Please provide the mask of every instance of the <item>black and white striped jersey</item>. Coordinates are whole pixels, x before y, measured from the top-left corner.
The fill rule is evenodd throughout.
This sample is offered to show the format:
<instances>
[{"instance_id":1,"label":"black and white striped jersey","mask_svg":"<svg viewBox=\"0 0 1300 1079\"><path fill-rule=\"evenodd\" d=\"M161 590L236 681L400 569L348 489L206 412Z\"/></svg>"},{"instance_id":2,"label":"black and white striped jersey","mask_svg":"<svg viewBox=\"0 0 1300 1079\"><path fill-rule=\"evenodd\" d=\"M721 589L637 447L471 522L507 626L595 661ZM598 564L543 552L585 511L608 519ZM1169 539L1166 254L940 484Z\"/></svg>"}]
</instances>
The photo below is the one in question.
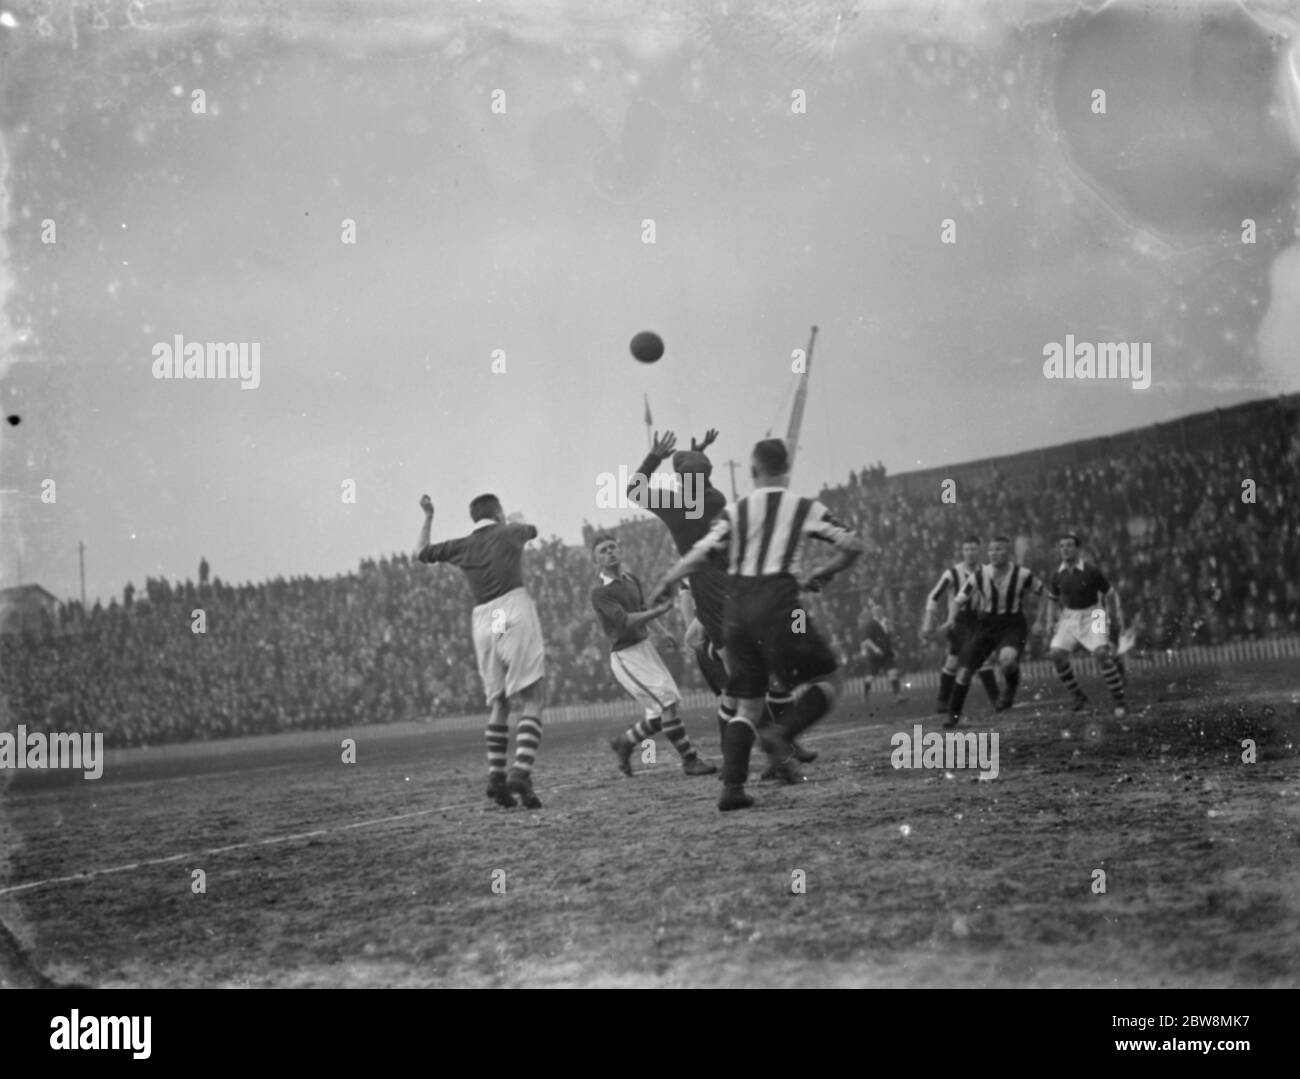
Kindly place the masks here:
<instances>
[{"instance_id":1,"label":"black and white striped jersey","mask_svg":"<svg viewBox=\"0 0 1300 1079\"><path fill-rule=\"evenodd\" d=\"M729 505L720 512L708 533L693 549L726 553L729 572L735 577L758 578L784 575L801 577L805 539L816 539L844 549L855 543L853 534L833 518L825 505L818 500L799 496L782 487L768 487L759 489Z\"/></svg>"}]
</instances>

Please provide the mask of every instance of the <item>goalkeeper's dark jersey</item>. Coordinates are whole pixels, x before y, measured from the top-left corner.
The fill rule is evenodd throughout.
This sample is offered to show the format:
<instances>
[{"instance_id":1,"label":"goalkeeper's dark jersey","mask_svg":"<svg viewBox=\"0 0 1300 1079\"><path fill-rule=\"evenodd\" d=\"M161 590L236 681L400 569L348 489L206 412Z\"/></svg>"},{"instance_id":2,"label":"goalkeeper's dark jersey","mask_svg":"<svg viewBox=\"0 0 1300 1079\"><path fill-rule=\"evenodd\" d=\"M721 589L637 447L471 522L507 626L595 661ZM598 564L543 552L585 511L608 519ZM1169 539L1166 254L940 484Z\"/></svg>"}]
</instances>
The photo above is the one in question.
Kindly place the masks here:
<instances>
[{"instance_id":1,"label":"goalkeeper's dark jersey","mask_svg":"<svg viewBox=\"0 0 1300 1079\"><path fill-rule=\"evenodd\" d=\"M684 555L701 539L707 534L714 519L727 503L724 495L706 481L700 504L694 507L657 505L638 502L639 506L660 518L667 525L679 555ZM637 474L649 478L664 460L653 454L648 454L637 470ZM628 492L636 491L639 485L634 481Z\"/></svg>"}]
</instances>

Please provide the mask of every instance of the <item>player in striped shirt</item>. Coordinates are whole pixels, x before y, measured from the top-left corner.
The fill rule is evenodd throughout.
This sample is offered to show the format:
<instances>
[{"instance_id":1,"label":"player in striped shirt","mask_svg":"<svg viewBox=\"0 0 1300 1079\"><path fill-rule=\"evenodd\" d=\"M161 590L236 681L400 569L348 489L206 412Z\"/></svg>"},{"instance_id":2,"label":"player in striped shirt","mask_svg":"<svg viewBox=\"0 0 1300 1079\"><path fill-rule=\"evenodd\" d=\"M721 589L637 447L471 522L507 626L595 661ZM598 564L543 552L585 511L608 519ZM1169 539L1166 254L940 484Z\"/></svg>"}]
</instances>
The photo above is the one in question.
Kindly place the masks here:
<instances>
[{"instance_id":1,"label":"player in striped shirt","mask_svg":"<svg viewBox=\"0 0 1300 1079\"><path fill-rule=\"evenodd\" d=\"M649 453L631 478L627 492L630 501L660 518L668 529L679 555L685 555L703 538L726 503L724 495L711 484L712 464L705 452L718 436L717 429L709 429L702 441L691 440L691 449L674 452L677 438L673 432L656 433ZM715 662L710 662L696 652L702 675L712 684L717 662L726 665L723 619L730 582L724 565L711 559L697 567L688 577L695 615L711 644L703 653ZM669 457L680 484L681 498L669 499L652 496L649 478ZM794 700L780 684L772 684L765 703L769 717L778 721ZM719 690L717 715L720 740L724 737L727 724L736 713L736 701L725 689ZM796 743L793 750L799 762L811 762L818 755Z\"/></svg>"},{"instance_id":2,"label":"player in striped shirt","mask_svg":"<svg viewBox=\"0 0 1300 1079\"><path fill-rule=\"evenodd\" d=\"M502 806L514 807L516 794L527 809L542 807L532 787L531 775L542 734L544 643L536 607L522 580L522 555L525 544L537 536L537 529L514 516L507 522L500 501L492 493L477 496L469 505L474 527L468 536L436 544L429 543L435 507L427 494L419 502L425 514L414 557L425 564L446 562L463 570L476 603L472 613L472 633L479 670L490 712L485 734L489 771L488 796ZM509 737L510 698L519 700L521 715L516 728L515 762L507 775L506 760Z\"/></svg>"},{"instance_id":3,"label":"player in striped shirt","mask_svg":"<svg viewBox=\"0 0 1300 1079\"><path fill-rule=\"evenodd\" d=\"M1047 589L1046 620L1050 623L1061 612L1050 646L1050 656L1058 675L1072 695L1074 712L1082 711L1089 702L1079 687L1070 663L1070 653L1079 646L1097 658L1112 698L1113 713L1118 720L1126 715L1124 675L1111 646L1108 625L1120 629L1121 615L1118 598L1107 579L1097 566L1081 559L1077 534L1065 533L1058 539L1058 549L1062 560Z\"/></svg>"},{"instance_id":4,"label":"player in striped shirt","mask_svg":"<svg viewBox=\"0 0 1300 1079\"><path fill-rule=\"evenodd\" d=\"M979 567L968 577L957 599L959 607L973 607L978 612L974 630L962 651L950 705L950 715L944 726L950 728L958 725L973 672L991 655L995 654L1006 687L995 708L999 711L1011 708L1020 678L1019 659L1028 638L1028 624L1022 605L1027 594L1042 596L1045 585L1029 570L1010 561L1010 539L998 535L989 544L990 563Z\"/></svg>"},{"instance_id":5,"label":"player in striped shirt","mask_svg":"<svg viewBox=\"0 0 1300 1079\"><path fill-rule=\"evenodd\" d=\"M974 631L977 613L969 607L958 607L956 600L966 582L979 566L980 538L971 533L962 540L962 560L945 570L928 596L920 631L921 644L927 644L935 618L946 596L948 600L948 615L937 631L946 636L947 652L940 671L939 692L936 711L940 714L949 715L951 695L962 650ZM995 710L999 699L999 689L993 668L987 661L977 673Z\"/></svg>"},{"instance_id":6,"label":"player in striped shirt","mask_svg":"<svg viewBox=\"0 0 1300 1079\"><path fill-rule=\"evenodd\" d=\"M789 456L783 440L766 438L753 448L751 470L756 490L721 511L709 531L656 585L652 595L660 594L718 552L726 552L730 581L724 627L729 691L737 699L737 714L727 724L723 742L723 790L718 809L729 812L754 804L744 790L752 747L760 733L770 760L787 782L798 782L791 740L829 712L839 694L838 661L800 603L800 591L817 591L862 554L861 541L835 521L821 502L789 492ZM774 676L798 694L791 710L778 721L762 725L764 697ZM803 566L803 547L809 537L833 545L837 553L831 561L811 572Z\"/></svg>"}]
</instances>

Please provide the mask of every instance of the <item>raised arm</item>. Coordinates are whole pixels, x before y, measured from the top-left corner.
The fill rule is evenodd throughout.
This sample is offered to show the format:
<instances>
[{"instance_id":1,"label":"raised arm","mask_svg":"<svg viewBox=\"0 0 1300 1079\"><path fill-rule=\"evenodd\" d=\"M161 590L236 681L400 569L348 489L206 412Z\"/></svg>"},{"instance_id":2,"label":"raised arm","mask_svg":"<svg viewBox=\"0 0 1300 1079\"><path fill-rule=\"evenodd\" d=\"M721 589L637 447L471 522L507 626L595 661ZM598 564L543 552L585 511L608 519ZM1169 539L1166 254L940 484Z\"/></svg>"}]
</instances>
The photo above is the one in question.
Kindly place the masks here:
<instances>
[{"instance_id":1,"label":"raised arm","mask_svg":"<svg viewBox=\"0 0 1300 1079\"><path fill-rule=\"evenodd\" d=\"M664 460L671 456L676 444L675 433L666 430L661 437L656 431L651 449L637 470L630 478L627 494L630 501L644 508L649 496L649 479Z\"/></svg>"},{"instance_id":2,"label":"raised arm","mask_svg":"<svg viewBox=\"0 0 1300 1079\"><path fill-rule=\"evenodd\" d=\"M691 451L705 452L710 445L718 438L718 432L716 429L709 429L706 434L703 440L698 442L692 437L691 444Z\"/></svg>"},{"instance_id":3,"label":"raised arm","mask_svg":"<svg viewBox=\"0 0 1300 1079\"><path fill-rule=\"evenodd\" d=\"M420 554L430 544L431 527L434 516L434 506L430 497L426 494L420 499L420 504L425 516L420 531L414 556L418 559Z\"/></svg>"}]
</instances>

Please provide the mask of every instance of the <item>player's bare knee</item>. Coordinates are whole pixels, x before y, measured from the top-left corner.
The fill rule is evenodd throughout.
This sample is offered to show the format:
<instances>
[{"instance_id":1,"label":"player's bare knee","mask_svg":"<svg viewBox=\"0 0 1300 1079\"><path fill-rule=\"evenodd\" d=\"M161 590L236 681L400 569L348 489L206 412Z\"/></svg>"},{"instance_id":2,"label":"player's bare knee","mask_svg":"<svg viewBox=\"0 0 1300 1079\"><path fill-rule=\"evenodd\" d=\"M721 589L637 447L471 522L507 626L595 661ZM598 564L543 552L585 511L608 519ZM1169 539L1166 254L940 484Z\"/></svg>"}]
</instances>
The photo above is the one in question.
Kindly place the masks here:
<instances>
[{"instance_id":1,"label":"player's bare knee","mask_svg":"<svg viewBox=\"0 0 1300 1079\"><path fill-rule=\"evenodd\" d=\"M544 680L538 680L522 690L518 695L525 711L532 713L540 711L545 705L545 687Z\"/></svg>"},{"instance_id":2,"label":"player's bare knee","mask_svg":"<svg viewBox=\"0 0 1300 1079\"><path fill-rule=\"evenodd\" d=\"M1013 671L1018 667L1019 654L1015 649L1007 648L1001 651L998 658L999 666L1003 672Z\"/></svg>"}]
</instances>

